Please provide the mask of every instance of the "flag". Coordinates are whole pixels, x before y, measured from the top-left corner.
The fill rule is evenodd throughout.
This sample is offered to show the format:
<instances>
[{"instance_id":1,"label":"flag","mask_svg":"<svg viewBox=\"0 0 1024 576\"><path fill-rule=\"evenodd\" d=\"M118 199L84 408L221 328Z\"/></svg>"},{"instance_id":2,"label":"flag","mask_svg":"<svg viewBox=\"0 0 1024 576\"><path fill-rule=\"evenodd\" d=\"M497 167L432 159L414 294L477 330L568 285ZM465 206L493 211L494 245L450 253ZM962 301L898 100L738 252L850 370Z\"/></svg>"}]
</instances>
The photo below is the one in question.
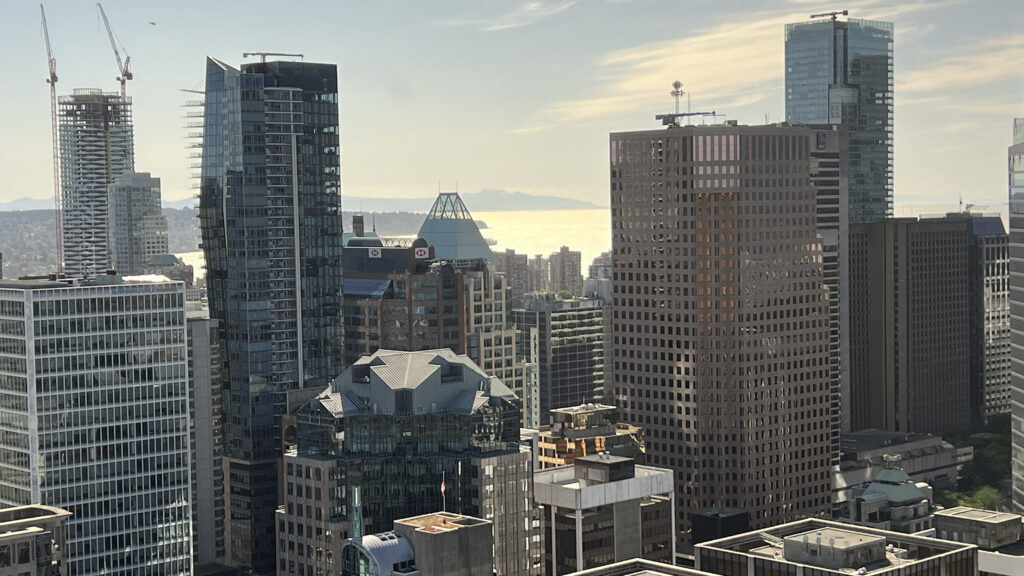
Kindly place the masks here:
<instances>
[{"instance_id":1,"label":"flag","mask_svg":"<svg viewBox=\"0 0 1024 576\"><path fill-rule=\"evenodd\" d=\"M445 474L443 470L442 472L442 480L441 484L440 489L442 496L445 496L446 489L445 478Z\"/></svg>"}]
</instances>

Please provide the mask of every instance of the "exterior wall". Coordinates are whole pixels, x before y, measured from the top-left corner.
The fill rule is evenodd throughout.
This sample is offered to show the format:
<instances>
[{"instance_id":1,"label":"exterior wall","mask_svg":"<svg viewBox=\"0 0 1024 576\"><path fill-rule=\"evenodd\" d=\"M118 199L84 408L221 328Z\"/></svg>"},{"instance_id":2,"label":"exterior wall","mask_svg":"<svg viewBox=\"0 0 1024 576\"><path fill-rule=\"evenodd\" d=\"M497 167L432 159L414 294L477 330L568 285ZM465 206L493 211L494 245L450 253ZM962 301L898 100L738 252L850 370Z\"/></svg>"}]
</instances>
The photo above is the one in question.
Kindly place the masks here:
<instances>
[{"instance_id":1,"label":"exterior wall","mask_svg":"<svg viewBox=\"0 0 1024 576\"><path fill-rule=\"evenodd\" d=\"M110 265L109 240L110 207L108 197L108 187L117 177L134 171L134 148L131 99L123 100L119 94L89 89L75 91L73 95L59 97L58 126L60 146L60 171L62 194L61 230L63 240L65 273L70 277L93 276L103 274Z\"/></svg>"},{"instance_id":2,"label":"exterior wall","mask_svg":"<svg viewBox=\"0 0 1024 576\"><path fill-rule=\"evenodd\" d=\"M540 395L540 425L550 422L550 410L569 407L602 400L605 395L605 358L603 302L595 300L557 300L551 293L543 294L530 293L524 298L524 308L510 310L510 321L524 334L531 334L529 339L522 339L531 344L519 353L523 359L537 366Z\"/></svg>"},{"instance_id":3,"label":"exterior wall","mask_svg":"<svg viewBox=\"0 0 1024 576\"><path fill-rule=\"evenodd\" d=\"M224 405L225 452L229 468L230 563L252 568L258 574L272 573L276 567L274 539L281 415L285 413L287 391L301 388L325 386L341 370L343 350L342 302L342 236L337 71L334 65L303 62L270 62L246 64L239 71L212 58L207 60L199 211L210 314L221 322L228 396Z\"/></svg>"},{"instance_id":4,"label":"exterior wall","mask_svg":"<svg viewBox=\"0 0 1024 576\"><path fill-rule=\"evenodd\" d=\"M420 576L492 576L494 572L493 561L493 540L491 523L485 522L469 525L460 525L456 528L443 531L417 529L415 525L402 520L395 523L395 531L409 539L415 553L415 566Z\"/></svg>"},{"instance_id":5,"label":"exterior wall","mask_svg":"<svg viewBox=\"0 0 1024 576\"><path fill-rule=\"evenodd\" d=\"M543 572L542 511L534 505L534 484L531 452L521 449L513 453L474 458L472 464L476 476L471 481L473 495L469 498L473 505L463 509L475 511L473 515L493 522L494 548L494 571L500 575L538 576Z\"/></svg>"},{"instance_id":6,"label":"exterior wall","mask_svg":"<svg viewBox=\"0 0 1024 576\"><path fill-rule=\"evenodd\" d=\"M294 452L284 454L283 460L282 479L284 494L281 506L277 509L277 574L281 576L299 574L337 574L340 569L341 548L345 539L351 537L347 511L339 502L339 496L345 495L345 489L340 482L340 469L336 461L330 458L302 456Z\"/></svg>"},{"instance_id":7,"label":"exterior wall","mask_svg":"<svg viewBox=\"0 0 1024 576\"><path fill-rule=\"evenodd\" d=\"M849 218L850 223L870 222L893 216L893 23L853 19L839 21L824 19L787 25L785 47L786 122L797 124L845 124L850 127Z\"/></svg>"},{"instance_id":8,"label":"exterior wall","mask_svg":"<svg viewBox=\"0 0 1024 576\"><path fill-rule=\"evenodd\" d=\"M518 254L512 249L508 249L503 252L494 254L496 272L504 275L511 290L510 306L521 306L523 295L531 290L531 284L529 262L529 256L525 254Z\"/></svg>"},{"instance_id":9,"label":"exterior wall","mask_svg":"<svg viewBox=\"0 0 1024 576\"><path fill-rule=\"evenodd\" d=\"M555 292L567 290L574 296L583 296L583 285L581 252L569 250L567 246L562 246L558 252L551 254L548 260L550 269L550 291Z\"/></svg>"},{"instance_id":10,"label":"exterior wall","mask_svg":"<svg viewBox=\"0 0 1024 576\"><path fill-rule=\"evenodd\" d=\"M221 411L222 363L218 323L202 313L189 313L187 320L189 353L189 403L190 407L192 518L193 560L196 567L210 563L223 563L226 557L225 524L225 499Z\"/></svg>"},{"instance_id":11,"label":"exterior wall","mask_svg":"<svg viewBox=\"0 0 1024 576\"><path fill-rule=\"evenodd\" d=\"M1024 289L1024 213L1024 117L1014 120L1014 143L1008 150L1009 214L1010 223L1009 268L1011 348L1011 422L1012 444L1011 459L1014 512L1024 514Z\"/></svg>"},{"instance_id":12,"label":"exterior wall","mask_svg":"<svg viewBox=\"0 0 1024 576\"><path fill-rule=\"evenodd\" d=\"M37 503L64 508L73 514L67 525L66 555L71 575L114 571L125 575L192 573L190 500L189 417L184 285L180 283L128 284L64 287L54 283L28 290L20 282L0 286L0 337L5 343L0 360L7 368L1 377L0 420L10 429L0 447L0 473L6 480L0 491L0 501L11 506Z\"/></svg>"},{"instance_id":13,"label":"exterior wall","mask_svg":"<svg viewBox=\"0 0 1024 576\"><path fill-rule=\"evenodd\" d=\"M648 463L676 470L678 527L685 538L693 511L711 507L741 508L750 512L752 526L761 527L800 517L823 514L829 508L834 386L829 357L829 320L816 213L816 191L810 182L812 132L799 127L686 127L611 135L611 192L613 259L612 395L625 420L645 428Z\"/></svg>"},{"instance_id":14,"label":"exterior wall","mask_svg":"<svg viewBox=\"0 0 1024 576\"><path fill-rule=\"evenodd\" d=\"M66 522L70 516L69 512L58 508L36 505L12 508L0 509L0 576L68 576L68 567L64 553L66 542Z\"/></svg>"},{"instance_id":15,"label":"exterior wall","mask_svg":"<svg viewBox=\"0 0 1024 576\"><path fill-rule=\"evenodd\" d=\"M153 256L168 254L167 222L162 212L159 178L152 178L149 173L133 173L124 173L113 180L108 189L109 213L109 243L111 258L111 266L123 275L142 274Z\"/></svg>"},{"instance_id":16,"label":"exterior wall","mask_svg":"<svg viewBox=\"0 0 1024 576\"><path fill-rule=\"evenodd\" d=\"M873 428L899 432L949 433L971 427L970 326L967 229L965 221L942 219L890 219L868 224L851 225L851 365L853 429Z\"/></svg>"},{"instance_id":17,"label":"exterior wall","mask_svg":"<svg viewBox=\"0 0 1024 576\"><path fill-rule=\"evenodd\" d=\"M1005 234L977 237L971 254L972 312L972 344L975 348L972 352L972 386L980 402L979 410L981 419L986 422L991 416L1011 412L1010 320L1009 297L1009 236Z\"/></svg>"}]
</instances>

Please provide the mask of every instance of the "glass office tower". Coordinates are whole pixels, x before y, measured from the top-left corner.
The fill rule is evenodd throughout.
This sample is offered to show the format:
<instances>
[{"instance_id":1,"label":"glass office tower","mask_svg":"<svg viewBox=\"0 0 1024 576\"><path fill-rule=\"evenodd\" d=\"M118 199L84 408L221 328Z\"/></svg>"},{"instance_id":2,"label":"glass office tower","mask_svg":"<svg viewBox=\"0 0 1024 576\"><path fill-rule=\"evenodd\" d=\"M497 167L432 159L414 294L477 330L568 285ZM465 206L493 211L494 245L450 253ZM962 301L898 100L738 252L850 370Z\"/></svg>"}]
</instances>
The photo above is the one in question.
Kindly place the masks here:
<instances>
[{"instance_id":1,"label":"glass office tower","mask_svg":"<svg viewBox=\"0 0 1024 576\"><path fill-rule=\"evenodd\" d=\"M0 505L41 504L63 508L73 514L68 520L65 553L69 575L112 574L127 576L192 574L190 499L189 418L184 284L145 277L132 278L104 275L90 281L0 280ZM15 568L3 566L0 573L15 574Z\"/></svg>"},{"instance_id":2,"label":"glass office tower","mask_svg":"<svg viewBox=\"0 0 1024 576\"><path fill-rule=\"evenodd\" d=\"M1014 512L1024 514L1024 290L1024 214L1024 118L1016 118L1014 122L1013 144L1008 148L1008 172L1010 237L1009 252L1011 355L1011 414L1012 448L1011 457Z\"/></svg>"},{"instance_id":3,"label":"glass office tower","mask_svg":"<svg viewBox=\"0 0 1024 576\"><path fill-rule=\"evenodd\" d=\"M840 21L822 19L786 25L785 59L786 121L795 124L845 124L849 131L849 220L851 224L878 220L893 215L893 23L853 19Z\"/></svg>"},{"instance_id":4,"label":"glass office tower","mask_svg":"<svg viewBox=\"0 0 1024 576\"><path fill-rule=\"evenodd\" d=\"M342 370L343 339L341 315L342 283L342 239L337 69L335 65L300 62L264 62L248 64L236 69L210 57L207 61L200 198L200 224L206 264L210 315L220 322L226 360L224 402L225 455L229 463L229 562L251 568L258 575L275 571L274 513L276 508L281 415L285 413L287 391L308 387L323 387Z\"/></svg>"}]
</instances>

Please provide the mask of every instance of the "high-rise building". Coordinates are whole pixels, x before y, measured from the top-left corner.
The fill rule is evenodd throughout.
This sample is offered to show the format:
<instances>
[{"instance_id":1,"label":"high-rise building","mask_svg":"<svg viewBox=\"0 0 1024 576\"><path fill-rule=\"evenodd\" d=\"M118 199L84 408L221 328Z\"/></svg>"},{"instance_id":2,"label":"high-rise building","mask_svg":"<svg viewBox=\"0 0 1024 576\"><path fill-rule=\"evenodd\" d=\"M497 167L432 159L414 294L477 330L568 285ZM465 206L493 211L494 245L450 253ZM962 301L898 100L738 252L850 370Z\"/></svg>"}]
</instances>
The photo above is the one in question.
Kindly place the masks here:
<instances>
[{"instance_id":1,"label":"high-rise building","mask_svg":"<svg viewBox=\"0 0 1024 576\"><path fill-rule=\"evenodd\" d=\"M536 365L540 402L541 424L548 424L550 410L604 400L605 384L604 301L589 299L577 299L563 300L550 293L528 293L524 298L523 307L511 310L510 319L517 329L522 332L520 357Z\"/></svg>"},{"instance_id":2,"label":"high-rise building","mask_svg":"<svg viewBox=\"0 0 1024 576\"><path fill-rule=\"evenodd\" d=\"M1010 324L1009 301L1009 237L1000 216L965 213L950 213L946 219L964 219L967 225L970 339L971 409L976 424L985 423L991 416L1010 412Z\"/></svg>"},{"instance_id":3,"label":"high-rise building","mask_svg":"<svg viewBox=\"0 0 1024 576\"><path fill-rule=\"evenodd\" d=\"M561 576L582 570L633 558L643 558L656 561L673 562L675 557L673 472L667 469L638 465L632 459L606 454L578 457L572 465L537 471L534 477L535 501L544 507L545 557L546 575Z\"/></svg>"},{"instance_id":4,"label":"high-rise building","mask_svg":"<svg viewBox=\"0 0 1024 576\"><path fill-rule=\"evenodd\" d=\"M68 576L68 568L65 556L67 521L72 513L56 507L39 505L32 505L0 509L0 569L5 575L32 576Z\"/></svg>"},{"instance_id":5,"label":"high-rise building","mask_svg":"<svg viewBox=\"0 0 1024 576\"><path fill-rule=\"evenodd\" d=\"M199 211L210 315L220 322L226 376L224 409L225 455L228 462L229 562L265 574L275 571L275 521L281 417L286 411L286 392L300 388L325 386L340 370L343 352L342 299L342 235L337 66L305 62L264 62L244 64L239 70L210 57L207 61Z\"/></svg>"},{"instance_id":6,"label":"high-rise building","mask_svg":"<svg viewBox=\"0 0 1024 576\"><path fill-rule=\"evenodd\" d=\"M503 252L494 253L495 265L496 272L504 275L511 290L510 301L512 306L521 306L523 295L531 291L531 287L529 263L529 256L525 254L518 254L512 249L507 249Z\"/></svg>"},{"instance_id":7,"label":"high-rise building","mask_svg":"<svg viewBox=\"0 0 1024 576\"><path fill-rule=\"evenodd\" d=\"M108 196L108 186L120 175L134 171L134 149L131 99L123 99L118 93L107 93L93 89L79 89L69 96L59 98L58 122L62 197L61 226L64 256L64 269L68 276L91 276L104 273L111 265L108 242L110 210Z\"/></svg>"},{"instance_id":8,"label":"high-rise building","mask_svg":"<svg viewBox=\"0 0 1024 576\"><path fill-rule=\"evenodd\" d=\"M159 178L154 178L148 173L132 173L121 174L110 184L108 197L110 266L123 275L141 274L154 256L168 254L167 222L162 210Z\"/></svg>"},{"instance_id":9,"label":"high-rise building","mask_svg":"<svg viewBox=\"0 0 1024 576\"><path fill-rule=\"evenodd\" d=\"M869 222L893 215L893 23L853 19L845 21L822 19L786 25L785 56L785 81L786 121L795 124L828 125L845 125L849 132L849 223Z\"/></svg>"},{"instance_id":10,"label":"high-rise building","mask_svg":"<svg viewBox=\"0 0 1024 576\"><path fill-rule=\"evenodd\" d=\"M968 237L966 220L942 218L928 219L902 218L850 225L851 402L849 408L853 430L871 428L899 432L918 432L942 434L969 429L972 423Z\"/></svg>"},{"instance_id":11,"label":"high-rise building","mask_svg":"<svg viewBox=\"0 0 1024 576\"><path fill-rule=\"evenodd\" d=\"M410 351L443 348L448 348L458 353L466 352L466 311L463 273L448 262L431 258L433 251L422 239L416 239L411 247L385 247L377 238L352 238L347 244L344 257L345 279L344 323L345 327L345 364L350 365L361 357L383 349Z\"/></svg>"},{"instance_id":12,"label":"high-rise building","mask_svg":"<svg viewBox=\"0 0 1024 576\"><path fill-rule=\"evenodd\" d=\"M186 314L188 335L189 401L191 448L192 532L193 559L195 568L214 563L223 563L226 558L225 523L225 486L223 465L222 404L222 359L218 321L210 318L208 311L200 308L188 310Z\"/></svg>"},{"instance_id":13,"label":"high-rise building","mask_svg":"<svg viewBox=\"0 0 1024 576\"><path fill-rule=\"evenodd\" d=\"M786 126L671 126L667 129L611 134L612 288L612 397L624 420L643 427L647 433L647 463L675 470L680 535L688 533L693 512L709 508L738 508L749 512L755 529L829 510L835 377L830 366L828 293L824 284L821 244L817 227L817 190L810 180L815 130Z\"/></svg>"},{"instance_id":14,"label":"high-rise building","mask_svg":"<svg viewBox=\"0 0 1024 576\"><path fill-rule=\"evenodd\" d=\"M496 272L491 251L467 208L457 193L440 193L417 235L433 247L435 258L451 263L463 277L465 312L466 354L486 372L496 376L512 389L522 403L521 411L523 427L536 427L540 417L538 382L536 366L520 356L520 338L524 337L509 320L511 293L506 276Z\"/></svg>"},{"instance_id":15,"label":"high-rise building","mask_svg":"<svg viewBox=\"0 0 1024 576\"><path fill-rule=\"evenodd\" d=\"M87 282L35 280L6 280L0 283L0 337L5 342L0 356L5 366L0 417L6 429L0 447L0 502L9 505L41 504L59 507L73 513L67 524L66 556L70 575L112 573L131 575L192 573L190 490L188 378L184 284L104 275Z\"/></svg>"},{"instance_id":16,"label":"high-rise building","mask_svg":"<svg viewBox=\"0 0 1024 576\"><path fill-rule=\"evenodd\" d=\"M1013 124L1013 144L1008 148L1009 220L1010 233L1009 258L1011 352L1011 412L1012 448L1011 455L1014 511L1024 515L1024 289L1024 213L1024 118L1016 118Z\"/></svg>"},{"instance_id":17,"label":"high-rise building","mask_svg":"<svg viewBox=\"0 0 1024 576\"><path fill-rule=\"evenodd\" d=\"M551 290L550 277L550 264L549 260L539 253L533 257L529 259L528 265L529 269L529 291L543 292Z\"/></svg>"},{"instance_id":18,"label":"high-rise building","mask_svg":"<svg viewBox=\"0 0 1024 576\"><path fill-rule=\"evenodd\" d=\"M558 252L552 253L548 259L550 272L550 290L556 292L567 290L574 296L583 296L583 288L581 252L570 250L567 246L562 246Z\"/></svg>"},{"instance_id":19,"label":"high-rise building","mask_svg":"<svg viewBox=\"0 0 1024 576\"><path fill-rule=\"evenodd\" d=\"M614 406L595 404L587 404L550 410L551 424L535 430L523 430L527 435L536 439L534 448L536 468L551 468L572 464L577 458L605 453L615 456L626 457L639 464L645 464L645 453L644 434L642 428L627 423L617 422L615 414L617 410Z\"/></svg>"},{"instance_id":20,"label":"high-rise building","mask_svg":"<svg viewBox=\"0 0 1024 576\"><path fill-rule=\"evenodd\" d=\"M494 527L494 571L500 575L540 575L542 550L539 511L531 505L533 493L531 454L519 446L519 402L510 389L465 356L446 350L407 352L382 350L351 365L322 393L296 412L296 448L284 455L284 501L278 513L279 574L337 572L343 539L353 535L387 531L400 518L445 510L488 520ZM356 487L360 494L356 511Z\"/></svg>"}]
</instances>

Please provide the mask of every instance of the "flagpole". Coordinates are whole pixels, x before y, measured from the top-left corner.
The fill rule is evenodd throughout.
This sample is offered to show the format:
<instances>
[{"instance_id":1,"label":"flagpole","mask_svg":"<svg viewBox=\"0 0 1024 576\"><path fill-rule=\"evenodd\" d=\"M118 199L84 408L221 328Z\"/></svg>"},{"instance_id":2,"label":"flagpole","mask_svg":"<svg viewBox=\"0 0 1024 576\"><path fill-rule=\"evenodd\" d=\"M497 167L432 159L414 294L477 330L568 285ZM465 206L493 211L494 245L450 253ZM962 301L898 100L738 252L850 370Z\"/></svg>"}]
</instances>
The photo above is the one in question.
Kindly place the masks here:
<instances>
[{"instance_id":1,"label":"flagpole","mask_svg":"<svg viewBox=\"0 0 1024 576\"><path fill-rule=\"evenodd\" d=\"M447 513L446 502L446 495L445 476L445 472L446 471L442 470L442 477L441 490L443 501L443 511Z\"/></svg>"}]
</instances>

